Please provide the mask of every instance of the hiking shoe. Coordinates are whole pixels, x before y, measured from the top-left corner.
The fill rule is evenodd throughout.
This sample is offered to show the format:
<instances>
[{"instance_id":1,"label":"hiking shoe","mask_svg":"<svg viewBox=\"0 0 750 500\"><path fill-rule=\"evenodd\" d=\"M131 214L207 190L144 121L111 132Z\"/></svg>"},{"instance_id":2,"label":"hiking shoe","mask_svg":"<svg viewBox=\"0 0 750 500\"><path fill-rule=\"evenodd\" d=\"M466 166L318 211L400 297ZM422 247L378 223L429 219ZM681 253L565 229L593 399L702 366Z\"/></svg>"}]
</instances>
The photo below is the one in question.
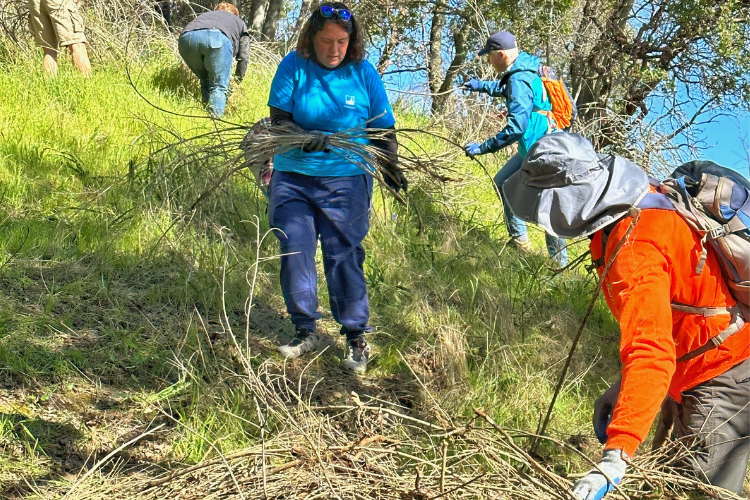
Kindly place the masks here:
<instances>
[{"instance_id":1,"label":"hiking shoe","mask_svg":"<svg viewBox=\"0 0 750 500\"><path fill-rule=\"evenodd\" d=\"M347 341L347 355L343 362L343 367L356 373L361 374L365 373L370 352L370 347L364 337L361 336Z\"/></svg>"},{"instance_id":2,"label":"hiking shoe","mask_svg":"<svg viewBox=\"0 0 750 500\"><path fill-rule=\"evenodd\" d=\"M305 353L316 349L321 346L323 342L320 336L310 332L306 329L303 328L298 330L294 339L286 345L280 345L277 350L288 359L293 359L299 357Z\"/></svg>"},{"instance_id":3,"label":"hiking shoe","mask_svg":"<svg viewBox=\"0 0 750 500\"><path fill-rule=\"evenodd\" d=\"M525 253L530 253L534 250L530 239L526 238L512 238L511 241L520 252Z\"/></svg>"}]
</instances>

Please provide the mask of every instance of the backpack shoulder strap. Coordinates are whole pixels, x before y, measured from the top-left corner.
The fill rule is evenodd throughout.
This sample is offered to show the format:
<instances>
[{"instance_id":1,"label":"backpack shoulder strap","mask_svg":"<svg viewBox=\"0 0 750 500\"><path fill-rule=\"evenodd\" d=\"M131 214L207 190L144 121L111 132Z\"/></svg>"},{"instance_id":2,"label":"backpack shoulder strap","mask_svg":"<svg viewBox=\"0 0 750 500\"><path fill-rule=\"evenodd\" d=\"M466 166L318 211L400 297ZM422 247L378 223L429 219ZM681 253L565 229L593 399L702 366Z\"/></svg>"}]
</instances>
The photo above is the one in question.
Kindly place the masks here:
<instances>
[{"instance_id":1,"label":"backpack shoulder strap","mask_svg":"<svg viewBox=\"0 0 750 500\"><path fill-rule=\"evenodd\" d=\"M641 209L658 209L675 211L675 207L664 194L658 193L647 193L636 206Z\"/></svg>"},{"instance_id":2,"label":"backpack shoulder strap","mask_svg":"<svg viewBox=\"0 0 750 500\"><path fill-rule=\"evenodd\" d=\"M697 200L701 205L707 208L719 220L727 220L727 222L709 230L709 236L714 239L736 232L747 230L750 225L750 196L746 195L744 201L738 203L737 200L742 198L738 195L742 191L743 186L730 177L718 177L711 174L704 174L700 181L700 189ZM735 191L738 191L737 195L735 198Z\"/></svg>"},{"instance_id":3,"label":"backpack shoulder strap","mask_svg":"<svg viewBox=\"0 0 750 500\"><path fill-rule=\"evenodd\" d=\"M518 73L523 72L529 72L539 76L537 70L525 69L515 69L517 70L512 70L505 73L501 78L499 85L501 88L507 84L512 76Z\"/></svg>"}]
</instances>

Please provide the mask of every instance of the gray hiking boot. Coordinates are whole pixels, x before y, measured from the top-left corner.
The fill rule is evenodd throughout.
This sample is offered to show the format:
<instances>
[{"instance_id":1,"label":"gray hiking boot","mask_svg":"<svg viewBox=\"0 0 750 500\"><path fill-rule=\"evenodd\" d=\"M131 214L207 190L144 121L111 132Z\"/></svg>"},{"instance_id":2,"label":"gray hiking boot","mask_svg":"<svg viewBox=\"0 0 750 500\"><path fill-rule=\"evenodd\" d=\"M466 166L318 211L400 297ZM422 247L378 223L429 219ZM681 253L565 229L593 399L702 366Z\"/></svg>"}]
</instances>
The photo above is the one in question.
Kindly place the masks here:
<instances>
[{"instance_id":1,"label":"gray hiking boot","mask_svg":"<svg viewBox=\"0 0 750 500\"><path fill-rule=\"evenodd\" d=\"M364 337L361 336L347 341L347 355L342 364L344 368L359 374L365 373L370 352L370 347Z\"/></svg>"},{"instance_id":2,"label":"gray hiking boot","mask_svg":"<svg viewBox=\"0 0 750 500\"><path fill-rule=\"evenodd\" d=\"M323 345L323 341L319 335L310 332L306 329L303 328L298 330L294 339L286 345L280 345L278 348L279 352L287 358L292 359L299 357L308 352L316 349Z\"/></svg>"}]
</instances>

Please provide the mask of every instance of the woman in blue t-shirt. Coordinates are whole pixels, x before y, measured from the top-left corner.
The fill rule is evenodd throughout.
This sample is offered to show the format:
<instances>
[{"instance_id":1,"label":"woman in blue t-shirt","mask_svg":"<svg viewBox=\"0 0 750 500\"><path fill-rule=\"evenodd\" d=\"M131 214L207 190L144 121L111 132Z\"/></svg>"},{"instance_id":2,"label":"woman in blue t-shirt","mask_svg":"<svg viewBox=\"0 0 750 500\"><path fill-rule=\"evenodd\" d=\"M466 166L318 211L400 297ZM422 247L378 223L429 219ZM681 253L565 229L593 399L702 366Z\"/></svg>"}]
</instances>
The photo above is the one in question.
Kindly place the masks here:
<instances>
[{"instance_id":1,"label":"woman in blue t-shirt","mask_svg":"<svg viewBox=\"0 0 750 500\"><path fill-rule=\"evenodd\" d=\"M369 229L369 215L373 186L372 176L341 156L332 152L327 135L367 124L369 128L380 129L394 128L395 120L381 78L373 66L365 60L364 34L355 16L343 3L324 3L313 12L302 33L296 50L282 59L272 83L268 104L273 125L287 127L312 136L305 147L274 156L274 171L269 190L269 219L280 241L281 259L280 282L286 305L296 330L295 339L278 349L287 357L294 358L320 346L323 341L316 332L316 322L321 316L318 310L315 252L320 239L332 313L347 341L347 355L343 366L359 373L365 372L370 350L364 334L369 331L369 307L363 268L365 252L361 244ZM406 180L397 168L397 140L394 133L369 141L381 148L390 160L383 167L392 174L384 176L389 186L397 190L406 187Z\"/></svg>"}]
</instances>

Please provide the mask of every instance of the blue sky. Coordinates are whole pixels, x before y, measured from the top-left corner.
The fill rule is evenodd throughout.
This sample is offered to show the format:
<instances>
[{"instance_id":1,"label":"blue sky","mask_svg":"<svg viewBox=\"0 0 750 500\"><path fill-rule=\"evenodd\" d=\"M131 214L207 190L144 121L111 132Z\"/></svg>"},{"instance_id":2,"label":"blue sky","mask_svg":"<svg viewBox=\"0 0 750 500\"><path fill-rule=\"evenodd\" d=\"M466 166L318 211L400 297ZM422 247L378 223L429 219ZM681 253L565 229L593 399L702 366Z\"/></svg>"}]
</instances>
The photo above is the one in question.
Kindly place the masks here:
<instances>
[{"instance_id":1,"label":"blue sky","mask_svg":"<svg viewBox=\"0 0 750 500\"><path fill-rule=\"evenodd\" d=\"M715 123L710 124L699 127L698 131L703 137L708 147L702 151L702 159L710 160L722 165L734 169L750 179L750 160L748 156L750 152L750 112L737 111L735 116L723 116L718 118Z\"/></svg>"}]
</instances>

